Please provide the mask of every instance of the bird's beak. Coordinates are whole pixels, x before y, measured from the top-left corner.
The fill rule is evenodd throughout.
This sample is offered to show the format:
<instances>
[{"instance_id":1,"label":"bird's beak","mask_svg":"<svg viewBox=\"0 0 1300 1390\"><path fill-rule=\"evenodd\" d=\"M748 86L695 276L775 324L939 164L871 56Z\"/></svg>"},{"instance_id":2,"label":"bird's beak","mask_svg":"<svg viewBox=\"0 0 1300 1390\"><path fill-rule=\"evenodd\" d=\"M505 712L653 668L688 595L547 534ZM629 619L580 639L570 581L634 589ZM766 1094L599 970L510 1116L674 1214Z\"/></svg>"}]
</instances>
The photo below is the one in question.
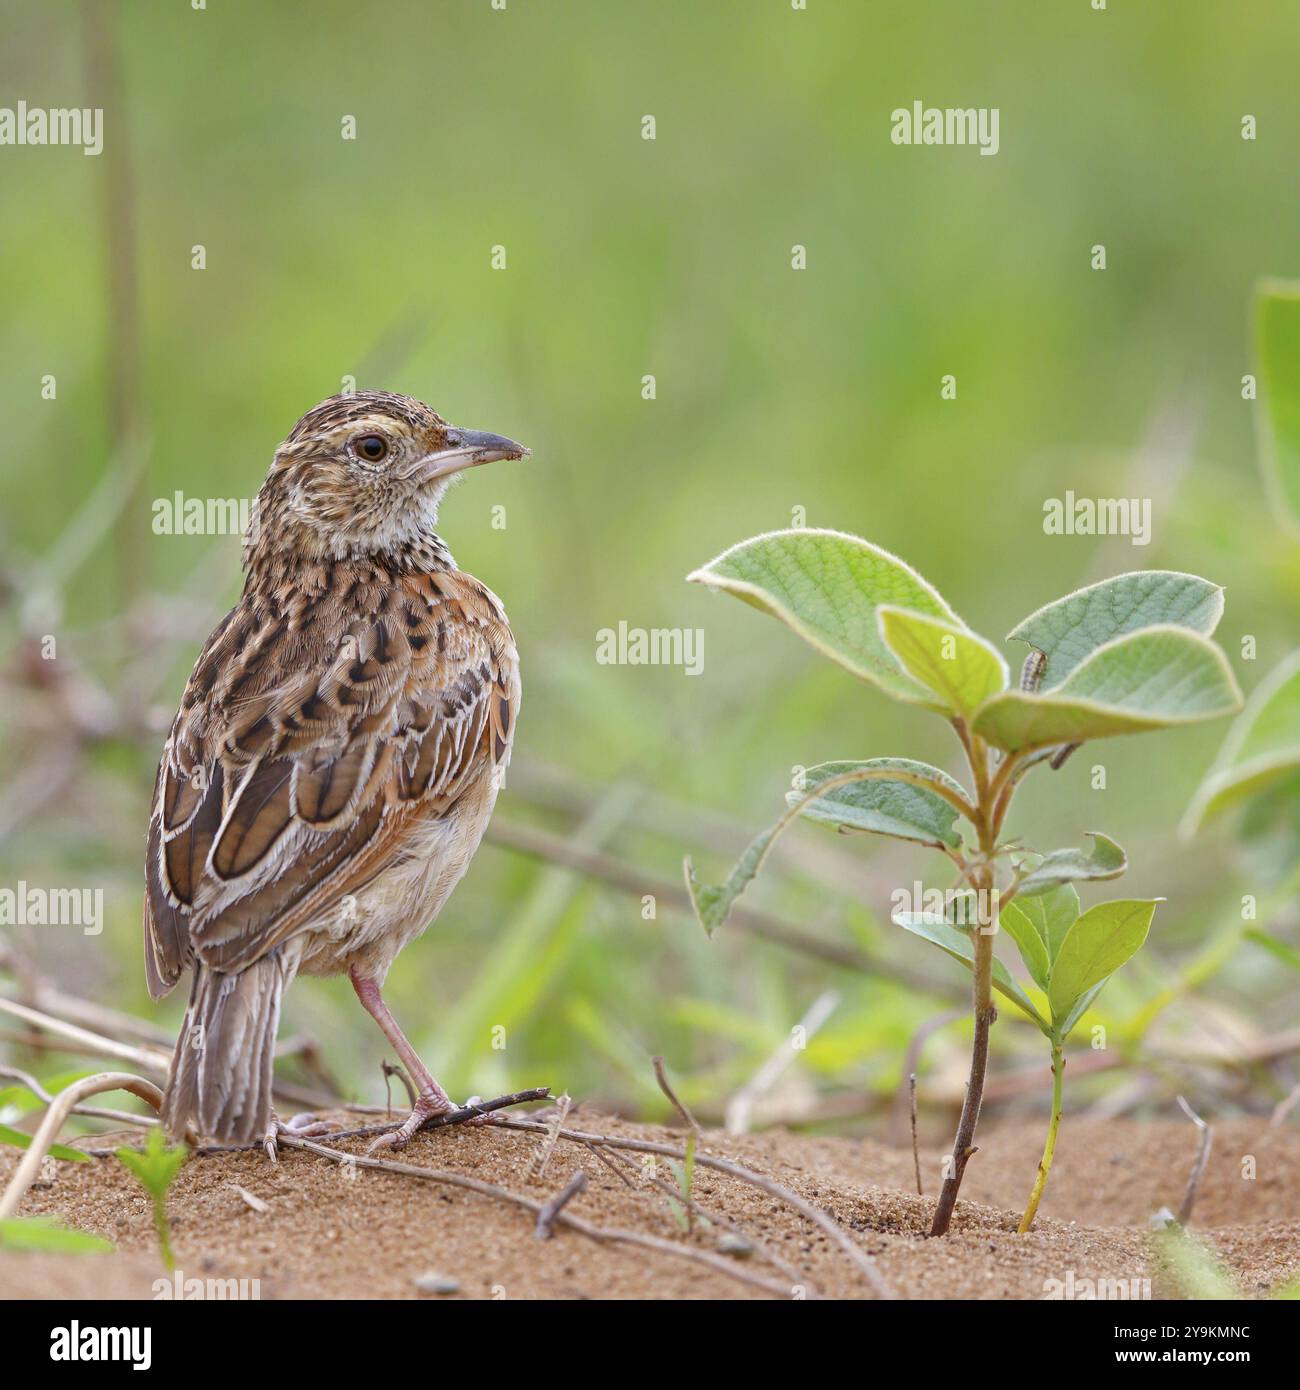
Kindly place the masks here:
<instances>
[{"instance_id":1,"label":"bird's beak","mask_svg":"<svg viewBox=\"0 0 1300 1390\"><path fill-rule=\"evenodd\" d=\"M425 456L416 467L416 480L422 484L433 482L472 467L498 460L523 458L531 453L528 448L506 437L488 432L453 428L447 430L444 449Z\"/></svg>"}]
</instances>

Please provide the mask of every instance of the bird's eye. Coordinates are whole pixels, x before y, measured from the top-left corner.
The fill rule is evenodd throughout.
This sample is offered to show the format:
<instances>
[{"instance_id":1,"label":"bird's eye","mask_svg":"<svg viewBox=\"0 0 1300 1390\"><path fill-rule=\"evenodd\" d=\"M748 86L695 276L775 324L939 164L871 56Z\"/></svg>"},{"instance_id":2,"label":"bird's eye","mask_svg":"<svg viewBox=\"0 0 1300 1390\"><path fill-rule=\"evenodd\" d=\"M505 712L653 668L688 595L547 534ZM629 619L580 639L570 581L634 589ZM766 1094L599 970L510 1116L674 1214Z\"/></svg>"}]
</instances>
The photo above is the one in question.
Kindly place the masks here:
<instances>
[{"instance_id":1,"label":"bird's eye","mask_svg":"<svg viewBox=\"0 0 1300 1390\"><path fill-rule=\"evenodd\" d=\"M368 462L375 463L381 461L388 452L388 443L382 435L371 434L360 437L354 441L354 448L359 457Z\"/></svg>"}]
</instances>

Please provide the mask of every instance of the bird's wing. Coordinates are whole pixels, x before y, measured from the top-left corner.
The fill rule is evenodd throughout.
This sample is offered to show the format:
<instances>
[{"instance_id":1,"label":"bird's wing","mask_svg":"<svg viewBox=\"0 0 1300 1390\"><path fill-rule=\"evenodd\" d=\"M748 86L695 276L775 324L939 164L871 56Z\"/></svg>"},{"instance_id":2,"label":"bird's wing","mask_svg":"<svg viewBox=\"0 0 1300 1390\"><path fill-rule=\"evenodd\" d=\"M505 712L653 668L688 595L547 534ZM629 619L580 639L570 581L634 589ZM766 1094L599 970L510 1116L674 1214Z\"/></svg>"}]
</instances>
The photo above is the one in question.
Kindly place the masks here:
<instances>
[{"instance_id":1,"label":"bird's wing","mask_svg":"<svg viewBox=\"0 0 1300 1390\"><path fill-rule=\"evenodd\" d=\"M154 997L166 991L193 957L222 970L243 969L373 879L401 854L414 822L449 814L465 791L508 760L519 696L514 643L498 603L482 585L457 571L410 577L350 604L299 603L289 612L238 607L211 639L193 672L160 765L149 839L145 914L146 972Z\"/></svg>"}]
</instances>

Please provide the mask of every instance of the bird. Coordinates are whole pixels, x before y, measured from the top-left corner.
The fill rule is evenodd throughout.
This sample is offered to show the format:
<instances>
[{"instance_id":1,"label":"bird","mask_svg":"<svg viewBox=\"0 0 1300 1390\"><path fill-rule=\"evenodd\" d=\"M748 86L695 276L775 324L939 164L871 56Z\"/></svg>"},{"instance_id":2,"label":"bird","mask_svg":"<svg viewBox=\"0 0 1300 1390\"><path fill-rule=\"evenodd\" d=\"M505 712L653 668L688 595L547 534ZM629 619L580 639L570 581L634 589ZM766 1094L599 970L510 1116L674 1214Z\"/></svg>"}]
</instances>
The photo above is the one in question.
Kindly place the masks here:
<instances>
[{"instance_id":1,"label":"bird","mask_svg":"<svg viewBox=\"0 0 1300 1390\"><path fill-rule=\"evenodd\" d=\"M190 970L190 994L160 1112L169 1134L197 1133L221 1145L264 1146L274 1161L278 1135L321 1131L313 1115L282 1123L272 1104L273 1057L283 997L296 976L344 974L407 1070L416 1092L410 1115L375 1145L402 1147L428 1118L456 1108L407 1039L381 994L396 955L435 919L468 867L490 818L510 757L521 699L518 651L502 603L485 585L459 569L436 528L444 492L468 468L532 452L506 436L454 427L422 401L387 391L357 391L328 398L304 414L275 452L245 534L243 593L200 650L160 757L146 842L143 950L147 988L156 1002Z\"/></svg>"}]
</instances>

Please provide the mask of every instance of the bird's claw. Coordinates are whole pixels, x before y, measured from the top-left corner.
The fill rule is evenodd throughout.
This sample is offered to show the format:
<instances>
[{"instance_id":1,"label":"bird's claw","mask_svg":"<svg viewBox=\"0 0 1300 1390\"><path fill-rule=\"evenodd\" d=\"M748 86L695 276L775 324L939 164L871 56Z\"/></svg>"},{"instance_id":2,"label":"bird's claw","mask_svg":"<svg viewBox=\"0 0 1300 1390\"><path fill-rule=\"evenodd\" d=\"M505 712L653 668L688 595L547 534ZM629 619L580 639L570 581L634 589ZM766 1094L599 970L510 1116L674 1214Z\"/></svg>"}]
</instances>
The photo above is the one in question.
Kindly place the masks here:
<instances>
[{"instance_id":1,"label":"bird's claw","mask_svg":"<svg viewBox=\"0 0 1300 1390\"><path fill-rule=\"evenodd\" d=\"M310 1112L295 1115L286 1123L273 1113L262 1144L270 1163L278 1163L279 1135L284 1134L294 1137L309 1137L327 1134L338 1128L334 1123L322 1120Z\"/></svg>"},{"instance_id":2,"label":"bird's claw","mask_svg":"<svg viewBox=\"0 0 1300 1390\"><path fill-rule=\"evenodd\" d=\"M424 1124L426 1120L439 1115L451 1114L481 1103L482 1097L472 1096L462 1105L458 1105L443 1093L424 1092L418 1097L409 1116L397 1129L378 1136L368 1145L367 1153L372 1155L378 1150L403 1148ZM491 1118L488 1114L481 1114L463 1122L472 1125L483 1124Z\"/></svg>"}]
</instances>

